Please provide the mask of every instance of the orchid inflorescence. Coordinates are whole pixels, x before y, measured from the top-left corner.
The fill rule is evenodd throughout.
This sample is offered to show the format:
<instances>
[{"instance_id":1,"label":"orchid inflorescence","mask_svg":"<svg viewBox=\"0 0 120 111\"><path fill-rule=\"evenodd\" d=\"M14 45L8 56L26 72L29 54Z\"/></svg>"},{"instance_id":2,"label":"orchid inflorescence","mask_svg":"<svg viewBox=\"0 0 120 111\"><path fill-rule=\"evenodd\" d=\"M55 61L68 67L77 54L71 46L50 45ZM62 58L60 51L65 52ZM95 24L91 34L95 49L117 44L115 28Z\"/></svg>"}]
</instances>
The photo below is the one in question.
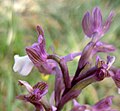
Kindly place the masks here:
<instances>
[{"instance_id":1,"label":"orchid inflorescence","mask_svg":"<svg viewBox=\"0 0 120 111\"><path fill-rule=\"evenodd\" d=\"M46 82L39 82L32 87L29 83L25 81L19 80L19 84L25 86L29 94L25 95L21 95L17 96L17 99L23 100L31 103L35 106L35 110L38 111L60 111L68 101L72 100L73 102L73 107L70 111L118 111L116 110L111 108L113 96L109 96L101 100L94 105L92 106L86 104L84 105L80 105L76 100L76 99L84 88L93 83L101 81L105 78L112 78L116 85L118 89L119 94L120 92L120 69L116 68L113 64L115 60L115 56L107 56L106 60L101 59L98 53L102 52L103 53L109 53L115 51L115 47L112 45L101 41L101 39L105 33L109 30L114 14L115 13L111 12L110 13L106 21L103 24L102 15L100 9L97 7L95 7L92 12L92 14L89 12L85 13L85 14L82 21L82 25L83 31L87 37L91 39L89 43L85 46L82 52L71 53L65 56L60 56L53 54L48 54L46 50L46 45L45 41L44 32L41 26L37 26L38 37L38 41L31 46L27 47L26 46L26 51L27 55L21 58L18 54L14 56L15 62L13 69L15 72L19 72L21 75L25 76L29 74L34 66L40 71L38 72L45 74L45 75L49 74L54 74L55 76L55 81L54 90L52 95L52 99L49 99L53 102L47 102L43 96L48 92L48 86ZM73 77L70 77L69 71L67 65L68 61L73 61L75 57L77 57L78 56L80 57L77 68ZM95 63L94 65L91 61L94 57L96 58Z\"/></svg>"}]
</instances>

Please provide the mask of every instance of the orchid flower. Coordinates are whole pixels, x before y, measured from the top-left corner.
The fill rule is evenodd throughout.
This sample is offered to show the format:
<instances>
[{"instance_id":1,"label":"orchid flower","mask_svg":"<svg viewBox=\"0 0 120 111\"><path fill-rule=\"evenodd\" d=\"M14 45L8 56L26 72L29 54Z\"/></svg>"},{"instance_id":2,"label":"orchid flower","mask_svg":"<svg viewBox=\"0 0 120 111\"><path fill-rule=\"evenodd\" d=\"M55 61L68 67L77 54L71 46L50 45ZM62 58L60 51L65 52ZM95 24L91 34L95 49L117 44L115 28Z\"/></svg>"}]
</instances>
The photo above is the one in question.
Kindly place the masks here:
<instances>
[{"instance_id":1,"label":"orchid flower","mask_svg":"<svg viewBox=\"0 0 120 111\"><path fill-rule=\"evenodd\" d=\"M107 76L112 78L118 88L118 92L120 95L120 69L116 68L113 66L112 67L113 62L114 64L115 58L114 56L108 56L107 59L107 64L105 64L102 60L100 63L100 60L98 60L99 62L97 64L100 68L101 65L100 65L102 62L102 65L107 71Z\"/></svg>"},{"instance_id":2,"label":"orchid flower","mask_svg":"<svg viewBox=\"0 0 120 111\"><path fill-rule=\"evenodd\" d=\"M75 76L76 77L78 76L82 67L87 63L89 58L90 58L95 54L98 52L111 52L115 50L115 47L113 46L99 41L99 38L103 36L108 30L111 24L113 16L114 16L114 14L112 11L104 24L101 22L103 22L102 19L102 15L100 9L97 7L93 9L92 14L91 16L90 13L91 12L87 12L84 16L82 22L82 27L84 32L87 36L91 38L92 36L92 39L86 46L83 50L82 55L81 53L81 57L79 61L77 70Z\"/></svg>"},{"instance_id":3,"label":"orchid flower","mask_svg":"<svg viewBox=\"0 0 120 111\"><path fill-rule=\"evenodd\" d=\"M44 82L39 82L32 87L30 84L25 81L19 80L19 84L25 86L29 94L25 95L21 95L17 96L17 99L23 100L27 102L29 102L35 106L36 107L36 111L39 109L39 111L43 111L44 107L43 107L41 99L48 91L48 85Z\"/></svg>"},{"instance_id":4,"label":"orchid flower","mask_svg":"<svg viewBox=\"0 0 120 111\"><path fill-rule=\"evenodd\" d=\"M113 96L109 96L101 100L94 105L92 106L85 104L86 105L81 105L75 100L73 100L74 107L73 108L71 111L118 111L116 110L111 108Z\"/></svg>"},{"instance_id":5,"label":"orchid flower","mask_svg":"<svg viewBox=\"0 0 120 111\"><path fill-rule=\"evenodd\" d=\"M106 21L104 22L106 23L103 23L101 11L98 7L94 8L91 15L90 12L87 12L84 16L82 21L82 25L84 33L89 37L90 37L90 38L95 36L100 37L101 37L108 31L112 21L112 19L114 15L113 11L112 13L111 11Z\"/></svg>"},{"instance_id":6,"label":"orchid flower","mask_svg":"<svg viewBox=\"0 0 120 111\"><path fill-rule=\"evenodd\" d=\"M55 67L58 67L57 63L53 60L51 59L47 59L48 55L49 55L46 51L45 44L46 46L45 42L44 33L43 29L39 26L37 26L38 36L38 42L34 43L33 45L26 48L27 55L20 57L19 55L15 55L14 57L15 63L13 67L13 69L14 71L19 73L24 76L27 76L31 71L34 65L35 66L36 66L41 73L48 74L56 74L56 72L54 70ZM81 52L76 52L78 53L72 53L65 56L62 56L61 59L64 59L66 63L67 62L72 61L74 58L81 55Z\"/></svg>"},{"instance_id":7,"label":"orchid flower","mask_svg":"<svg viewBox=\"0 0 120 111\"><path fill-rule=\"evenodd\" d=\"M80 73L83 73L83 69L88 65L86 64L90 64L89 59L92 59L94 55L95 55L99 52L103 52L106 53L110 52L115 51L115 47L111 45L110 45L99 41L95 43L93 42L89 42L84 49L82 53L78 63L78 67L74 76L73 81L72 79L72 84L76 83L75 82L75 79L80 78L78 77L83 75ZM100 73L99 71L101 71L102 74L104 75L107 70L102 66L99 67L102 67L97 69L100 69L95 71L98 71L97 73L99 72ZM107 65L108 65L107 62L110 62L110 60L107 60L106 64ZM115 57L113 57L113 61L115 61ZM107 67L112 67L110 65ZM103 69L104 71L104 73L103 73L102 73L103 72ZM91 67L90 71L92 69ZM113 64L112 62L111 64Z\"/></svg>"},{"instance_id":8,"label":"orchid flower","mask_svg":"<svg viewBox=\"0 0 120 111\"><path fill-rule=\"evenodd\" d=\"M43 29L39 26L37 26L38 36L38 42L33 44L33 45L26 48L27 55L28 55L30 59L33 63L38 69L39 71L45 74L49 74L54 73L53 70L54 67L57 67L57 65L54 61L50 60L47 59L48 54L47 54L45 46L45 42L44 33Z\"/></svg>"}]
</instances>

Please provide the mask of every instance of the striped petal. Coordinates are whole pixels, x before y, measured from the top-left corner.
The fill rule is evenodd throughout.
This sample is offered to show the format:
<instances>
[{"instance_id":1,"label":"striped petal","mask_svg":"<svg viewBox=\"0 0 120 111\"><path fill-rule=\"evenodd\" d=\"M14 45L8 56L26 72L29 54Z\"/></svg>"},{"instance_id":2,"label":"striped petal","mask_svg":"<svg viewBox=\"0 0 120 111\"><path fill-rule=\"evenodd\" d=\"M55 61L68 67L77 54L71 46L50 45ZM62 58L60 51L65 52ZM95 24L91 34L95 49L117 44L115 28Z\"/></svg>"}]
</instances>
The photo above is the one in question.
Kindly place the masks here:
<instances>
[{"instance_id":1,"label":"striped petal","mask_svg":"<svg viewBox=\"0 0 120 111\"><path fill-rule=\"evenodd\" d=\"M25 81L19 80L19 82L18 80L19 84L25 86L28 92L31 93L33 90L32 86L27 82Z\"/></svg>"},{"instance_id":2,"label":"striped petal","mask_svg":"<svg viewBox=\"0 0 120 111\"><path fill-rule=\"evenodd\" d=\"M99 29L102 25L102 15L100 9L97 7L93 9L92 14L93 24L95 29Z\"/></svg>"},{"instance_id":3,"label":"striped petal","mask_svg":"<svg viewBox=\"0 0 120 111\"><path fill-rule=\"evenodd\" d=\"M82 22L82 27L84 32L88 37L92 37L93 31L92 23L92 19L90 13L88 11L84 16Z\"/></svg>"}]
</instances>

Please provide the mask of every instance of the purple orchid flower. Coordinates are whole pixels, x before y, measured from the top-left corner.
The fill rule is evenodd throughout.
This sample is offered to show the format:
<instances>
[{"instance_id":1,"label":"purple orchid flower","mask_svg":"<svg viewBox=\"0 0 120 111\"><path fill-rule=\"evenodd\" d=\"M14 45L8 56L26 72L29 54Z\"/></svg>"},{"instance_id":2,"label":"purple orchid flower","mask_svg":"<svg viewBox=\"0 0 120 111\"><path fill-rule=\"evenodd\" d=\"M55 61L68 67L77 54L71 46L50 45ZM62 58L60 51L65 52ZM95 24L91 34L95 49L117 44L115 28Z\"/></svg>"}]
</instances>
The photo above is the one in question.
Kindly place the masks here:
<instances>
[{"instance_id":1,"label":"purple orchid flower","mask_svg":"<svg viewBox=\"0 0 120 111\"><path fill-rule=\"evenodd\" d=\"M96 61L96 65L92 67L86 71L85 72L81 72L81 73L76 79L75 77L74 84L71 84L74 86L77 82L82 81L89 79L91 81L92 80L91 84L92 83L95 82L100 81L107 77L110 77L109 72L111 67L115 60L115 57L113 56L109 56L107 57L107 61L105 61L99 58L101 57L97 56Z\"/></svg>"},{"instance_id":2,"label":"purple orchid flower","mask_svg":"<svg viewBox=\"0 0 120 111\"><path fill-rule=\"evenodd\" d=\"M38 35L39 35L38 39L38 43L35 43L31 46L26 48L26 51L30 59L33 63L39 70L41 72L45 74L49 74L53 73L52 71L54 70L52 70L56 65L56 63L55 62L51 60L47 60L47 55L48 55L46 51L45 45L45 41L43 29L39 26L37 26Z\"/></svg>"},{"instance_id":3,"label":"purple orchid flower","mask_svg":"<svg viewBox=\"0 0 120 111\"><path fill-rule=\"evenodd\" d=\"M95 77L96 77L96 80L99 80L97 81L102 80L106 77L110 77L108 73L111 67L115 60L115 57L113 56L107 56L107 61L105 61L101 60L99 56L97 56L96 61L96 66L98 69L97 68L97 73Z\"/></svg>"},{"instance_id":4,"label":"purple orchid flower","mask_svg":"<svg viewBox=\"0 0 120 111\"><path fill-rule=\"evenodd\" d=\"M50 59L48 59L48 55L50 54L47 54L45 46L46 45L45 42L44 34L43 29L39 26L37 26L38 36L38 42L33 44L32 46L26 48L26 51L30 59L33 63L39 70L41 72L45 74L56 74L55 70L54 72L55 67L58 67L56 62L54 60ZM80 53L77 53L69 54L66 56L61 57L61 59L64 59L66 63L67 62L73 60L75 57L81 55L81 51Z\"/></svg>"},{"instance_id":5,"label":"purple orchid flower","mask_svg":"<svg viewBox=\"0 0 120 111\"><path fill-rule=\"evenodd\" d=\"M92 39L85 47L82 52L81 56L79 60L77 69L74 77L72 81L72 84L74 84L75 78L77 78L86 65L87 64L89 63L89 59L93 57L96 53L101 52L107 52L105 53L111 52L115 50L115 47L109 44L103 43L105 42L100 42L100 37L102 37L109 28L112 21L113 15L114 15L113 12L111 12L108 18L104 24L102 22L102 17L100 9L98 7L94 8L92 12L92 17L88 11L83 18L82 23L83 30L85 34L89 37L92 37Z\"/></svg>"},{"instance_id":6,"label":"purple orchid flower","mask_svg":"<svg viewBox=\"0 0 120 111\"><path fill-rule=\"evenodd\" d=\"M105 23L103 25L102 15L100 9L97 7L93 9L92 14L91 16L90 12L87 12L84 16L82 22L82 27L84 32L87 36L91 38L92 37L97 36L98 37L102 37L108 30L111 24L113 16L114 16L114 13L112 12L111 11Z\"/></svg>"},{"instance_id":7,"label":"purple orchid flower","mask_svg":"<svg viewBox=\"0 0 120 111\"><path fill-rule=\"evenodd\" d=\"M105 61L100 61L100 60L98 57L97 67L102 67L100 66L104 67L105 70L106 68L106 75L107 73L106 77L111 77L114 81L116 85L118 88L118 92L120 95L120 69L116 68L113 66L112 67L113 62L114 64L115 58L114 56L107 56L107 63L103 62Z\"/></svg>"},{"instance_id":8,"label":"purple orchid flower","mask_svg":"<svg viewBox=\"0 0 120 111\"><path fill-rule=\"evenodd\" d=\"M75 99L73 102L74 106L72 110L70 111L118 111L116 110L111 108L113 96L109 96L105 98L96 103L96 104L92 106L86 105L88 104L82 105L80 105Z\"/></svg>"},{"instance_id":9,"label":"purple orchid flower","mask_svg":"<svg viewBox=\"0 0 120 111\"><path fill-rule=\"evenodd\" d=\"M48 85L44 82L39 82L35 85L33 87L28 83L25 81L19 80L19 84L25 86L27 90L29 93L30 94L25 95L21 95L17 96L17 99L23 100L27 102L29 102L35 106L36 107L36 111L39 111L37 110L42 111L43 111L44 107L41 100L44 95L48 92Z\"/></svg>"},{"instance_id":10,"label":"purple orchid flower","mask_svg":"<svg viewBox=\"0 0 120 111\"><path fill-rule=\"evenodd\" d=\"M93 56L100 52L107 53L115 51L115 47L114 46L100 41L96 42L90 41L92 42L89 42L83 50L81 56L79 60L77 69L75 75L73 79L72 84L74 84L75 78L76 78L80 75L82 75L79 73L82 73L84 68L89 64L91 63L89 62L91 58L92 60Z\"/></svg>"},{"instance_id":11,"label":"purple orchid flower","mask_svg":"<svg viewBox=\"0 0 120 111\"><path fill-rule=\"evenodd\" d=\"M48 74L55 74L58 72L54 71L55 67L58 67L58 65L54 60L50 59L47 58L49 54L46 51L46 47L44 46L46 46L45 42L44 33L43 29L39 26L37 26L38 36L38 42L33 44L33 45L26 48L27 55L22 57L18 56L20 55L15 55L14 57L15 63L13 67L13 70L16 72L20 72L18 73L24 76L27 76L31 71L34 65L35 66L36 66L41 73ZM65 62L67 62L71 61L76 57L81 55L81 52L75 52L77 53L72 53L65 56L60 57L62 60L63 58Z\"/></svg>"}]
</instances>

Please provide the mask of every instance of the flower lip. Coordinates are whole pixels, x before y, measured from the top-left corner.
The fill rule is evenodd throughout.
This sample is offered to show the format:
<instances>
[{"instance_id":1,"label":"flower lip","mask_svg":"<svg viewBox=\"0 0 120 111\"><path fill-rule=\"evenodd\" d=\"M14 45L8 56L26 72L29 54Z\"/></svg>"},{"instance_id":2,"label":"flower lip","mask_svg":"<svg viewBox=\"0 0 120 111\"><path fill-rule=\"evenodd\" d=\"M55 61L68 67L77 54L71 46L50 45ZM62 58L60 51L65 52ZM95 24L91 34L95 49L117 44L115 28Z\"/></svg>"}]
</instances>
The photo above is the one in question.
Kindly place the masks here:
<instances>
[{"instance_id":1,"label":"flower lip","mask_svg":"<svg viewBox=\"0 0 120 111\"><path fill-rule=\"evenodd\" d=\"M14 58L15 63L14 64L13 69L15 72L19 72L19 74L23 76L27 76L31 71L34 65L27 55L25 56L20 57L19 55L15 55Z\"/></svg>"}]
</instances>

